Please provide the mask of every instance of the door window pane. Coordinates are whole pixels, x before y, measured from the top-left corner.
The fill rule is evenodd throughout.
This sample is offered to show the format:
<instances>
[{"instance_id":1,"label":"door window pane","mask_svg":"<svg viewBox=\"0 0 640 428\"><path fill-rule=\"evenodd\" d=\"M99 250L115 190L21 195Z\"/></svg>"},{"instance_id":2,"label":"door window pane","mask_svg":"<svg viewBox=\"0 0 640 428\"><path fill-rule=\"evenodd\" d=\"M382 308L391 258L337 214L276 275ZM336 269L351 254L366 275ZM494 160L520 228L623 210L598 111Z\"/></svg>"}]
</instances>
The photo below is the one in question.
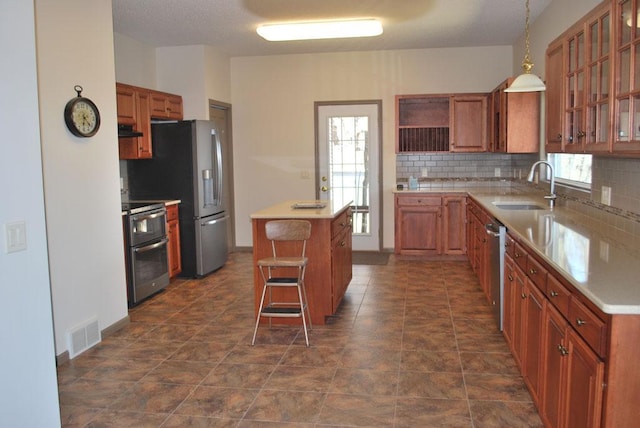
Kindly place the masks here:
<instances>
[{"instance_id":1,"label":"door window pane","mask_svg":"<svg viewBox=\"0 0 640 428\"><path fill-rule=\"evenodd\" d=\"M328 124L329 146L329 167L331 200L339 204L346 204L351 201L353 213L353 234L370 234L369 207L369 176L368 133L369 125L367 116L357 117L335 116L329 118Z\"/></svg>"}]
</instances>

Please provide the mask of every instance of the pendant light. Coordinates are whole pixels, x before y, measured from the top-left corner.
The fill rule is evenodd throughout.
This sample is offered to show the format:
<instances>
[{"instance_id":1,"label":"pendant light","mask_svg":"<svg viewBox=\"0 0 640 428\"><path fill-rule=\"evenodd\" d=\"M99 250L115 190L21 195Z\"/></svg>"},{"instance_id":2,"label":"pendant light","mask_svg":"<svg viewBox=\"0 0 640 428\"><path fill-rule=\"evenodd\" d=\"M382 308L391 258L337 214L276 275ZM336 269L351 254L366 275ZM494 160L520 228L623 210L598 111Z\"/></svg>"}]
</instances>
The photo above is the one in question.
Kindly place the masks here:
<instances>
[{"instance_id":1,"label":"pendant light","mask_svg":"<svg viewBox=\"0 0 640 428\"><path fill-rule=\"evenodd\" d=\"M534 92L545 91L545 85L539 77L531 72L534 65L530 59L529 23L530 15L529 4L529 0L526 0L525 38L525 55L522 64L523 74L517 77L507 89L505 89L505 92Z\"/></svg>"}]
</instances>

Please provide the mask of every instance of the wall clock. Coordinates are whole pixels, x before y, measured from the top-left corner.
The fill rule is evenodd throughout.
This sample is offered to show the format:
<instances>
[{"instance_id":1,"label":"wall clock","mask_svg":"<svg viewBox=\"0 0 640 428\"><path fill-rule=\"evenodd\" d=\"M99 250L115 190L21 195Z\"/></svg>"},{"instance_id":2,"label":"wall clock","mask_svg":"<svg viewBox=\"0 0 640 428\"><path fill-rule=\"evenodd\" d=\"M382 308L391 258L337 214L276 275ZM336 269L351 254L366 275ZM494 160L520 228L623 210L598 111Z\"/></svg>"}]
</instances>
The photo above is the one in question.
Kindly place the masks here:
<instances>
[{"instance_id":1,"label":"wall clock","mask_svg":"<svg viewBox=\"0 0 640 428\"><path fill-rule=\"evenodd\" d=\"M77 84L74 88L78 96L68 101L64 110L64 117L66 125L72 134L79 137L90 137L96 134L100 126L100 114L96 105L89 99L81 95L83 88Z\"/></svg>"}]
</instances>

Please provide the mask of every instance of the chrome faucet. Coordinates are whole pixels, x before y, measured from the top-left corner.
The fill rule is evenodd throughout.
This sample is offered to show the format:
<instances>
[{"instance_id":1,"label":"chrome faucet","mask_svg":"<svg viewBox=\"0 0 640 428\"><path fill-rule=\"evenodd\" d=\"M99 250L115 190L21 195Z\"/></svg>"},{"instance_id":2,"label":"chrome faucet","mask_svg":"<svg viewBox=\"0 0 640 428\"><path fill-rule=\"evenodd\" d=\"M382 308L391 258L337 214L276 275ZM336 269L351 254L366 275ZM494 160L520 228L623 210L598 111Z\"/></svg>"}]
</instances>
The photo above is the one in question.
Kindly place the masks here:
<instances>
[{"instance_id":1,"label":"chrome faucet","mask_svg":"<svg viewBox=\"0 0 640 428\"><path fill-rule=\"evenodd\" d=\"M555 193L555 180L553 167L548 161L541 160L534 163L531 168L529 174L527 178L528 182L533 182L534 177L534 173L537 166L541 164L548 166L550 173L550 194L543 197L549 200L550 204L550 208L553 209L555 201L557 197Z\"/></svg>"}]
</instances>

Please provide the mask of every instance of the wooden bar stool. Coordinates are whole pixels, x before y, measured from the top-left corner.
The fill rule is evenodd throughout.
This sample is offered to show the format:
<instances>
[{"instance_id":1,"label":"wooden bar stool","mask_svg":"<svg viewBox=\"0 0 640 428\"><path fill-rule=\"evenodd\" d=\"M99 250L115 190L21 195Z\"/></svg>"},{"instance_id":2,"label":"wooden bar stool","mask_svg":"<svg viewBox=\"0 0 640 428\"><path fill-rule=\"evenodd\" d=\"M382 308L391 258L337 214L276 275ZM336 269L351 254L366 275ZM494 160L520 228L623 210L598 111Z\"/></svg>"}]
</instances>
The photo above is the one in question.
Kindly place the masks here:
<instances>
[{"instance_id":1,"label":"wooden bar stool","mask_svg":"<svg viewBox=\"0 0 640 428\"><path fill-rule=\"evenodd\" d=\"M301 317L306 345L309 346L307 322L311 330L311 320L304 283L305 270L309 260L305 255L307 241L311 233L311 223L306 220L271 220L264 225L267 239L271 241L272 251L272 256L258 260L257 265L264 283L252 341L252 345L254 345L261 318L268 317L271 328L271 318L290 318ZM273 288L297 288L297 301L274 301Z\"/></svg>"}]
</instances>

